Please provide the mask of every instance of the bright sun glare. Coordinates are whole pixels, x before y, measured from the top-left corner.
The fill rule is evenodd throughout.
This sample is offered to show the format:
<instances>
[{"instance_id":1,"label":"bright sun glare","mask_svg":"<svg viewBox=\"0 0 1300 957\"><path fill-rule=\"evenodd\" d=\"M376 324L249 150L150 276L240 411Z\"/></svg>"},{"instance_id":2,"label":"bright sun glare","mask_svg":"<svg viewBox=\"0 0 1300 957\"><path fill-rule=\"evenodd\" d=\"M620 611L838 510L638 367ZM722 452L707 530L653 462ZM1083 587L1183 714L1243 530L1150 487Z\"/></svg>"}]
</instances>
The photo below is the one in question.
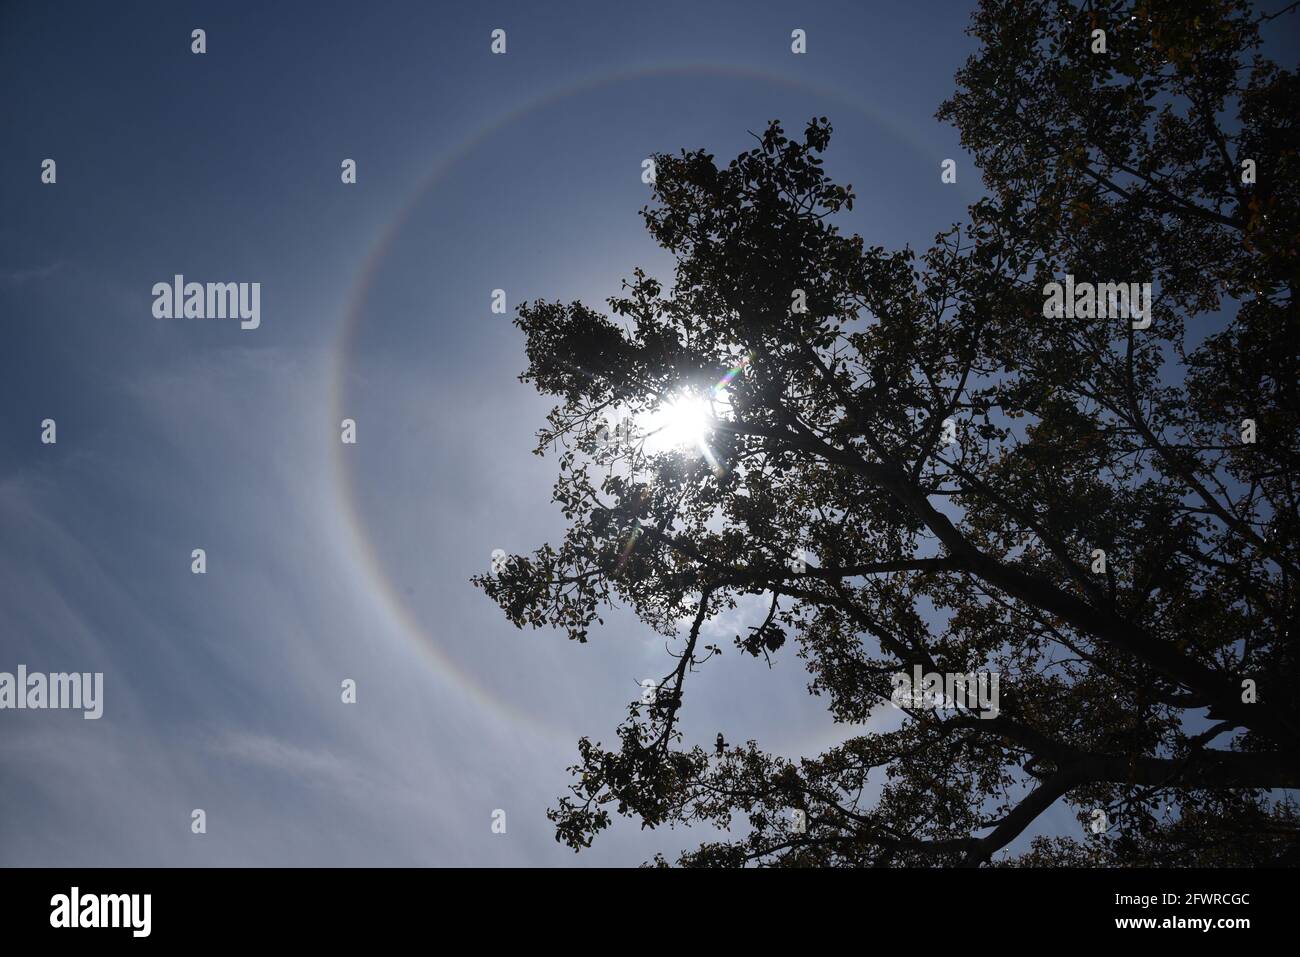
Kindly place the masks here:
<instances>
[{"instance_id":1,"label":"bright sun glare","mask_svg":"<svg viewBox=\"0 0 1300 957\"><path fill-rule=\"evenodd\" d=\"M698 396L684 394L678 396L663 408L662 442L672 447L695 447L701 445L707 435L711 418L711 411L708 401Z\"/></svg>"},{"instance_id":2,"label":"bright sun glare","mask_svg":"<svg viewBox=\"0 0 1300 957\"><path fill-rule=\"evenodd\" d=\"M711 431L717 397L711 402L709 398L692 392L682 392L664 404L646 419L645 428L648 451L693 451L701 453L707 452L707 440Z\"/></svg>"},{"instance_id":3,"label":"bright sun glare","mask_svg":"<svg viewBox=\"0 0 1300 957\"><path fill-rule=\"evenodd\" d=\"M716 470L717 464L710 442L718 421L727 419L731 410L730 386L749 364L749 356L743 356L714 386L704 389L682 389L663 402L656 410L641 417L635 431L644 438L644 450L651 454L666 452L685 452L703 456Z\"/></svg>"}]
</instances>

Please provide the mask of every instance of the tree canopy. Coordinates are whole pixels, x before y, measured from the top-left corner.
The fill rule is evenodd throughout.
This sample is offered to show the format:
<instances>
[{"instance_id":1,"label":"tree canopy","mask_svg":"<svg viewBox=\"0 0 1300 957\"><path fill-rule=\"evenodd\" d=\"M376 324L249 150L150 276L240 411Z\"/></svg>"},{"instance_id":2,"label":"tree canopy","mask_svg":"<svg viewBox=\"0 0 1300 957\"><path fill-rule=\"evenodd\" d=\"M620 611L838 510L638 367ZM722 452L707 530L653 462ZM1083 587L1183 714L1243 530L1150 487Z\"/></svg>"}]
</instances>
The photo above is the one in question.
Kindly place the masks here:
<instances>
[{"instance_id":1,"label":"tree canopy","mask_svg":"<svg viewBox=\"0 0 1300 957\"><path fill-rule=\"evenodd\" d=\"M856 195L823 171L832 124L817 117L796 137L772 121L753 148L722 166L703 149L656 156L652 202L641 212L652 238L675 258L671 283L638 270L603 312L579 303L529 302L517 311L529 362L522 379L557 399L537 449L557 455L565 537L475 580L517 626L555 627L584 642L614 602L679 643L659 685L630 706L612 747L582 739L572 788L550 812L559 840L581 849L619 813L651 826L698 822L729 829L680 859L694 865L1252 864L1300 857L1300 817L1287 789L1300 787L1300 663L1295 632L1300 609L1298 207L1297 75L1263 56L1262 38L1276 21L1235 0L1073 4L1051 0L984 0L969 27L979 44L938 115L956 125L983 175L987 194L923 253L870 246L839 227ZM834 720L864 727L838 747L790 762L756 743L685 742L678 723L693 673L715 655L800 656ZM1064 278L1153 285L1149 327L1121 318L1044 316L1045 286ZM1001 677L998 715L893 700L895 676L917 667L939 674L995 673ZM657 445L646 425L684 395L708 405L704 450ZM1039 839L1015 859L999 852L1058 800L1078 815L1077 833ZM756 615L733 649L704 644L704 622L736 607Z\"/></svg>"}]
</instances>

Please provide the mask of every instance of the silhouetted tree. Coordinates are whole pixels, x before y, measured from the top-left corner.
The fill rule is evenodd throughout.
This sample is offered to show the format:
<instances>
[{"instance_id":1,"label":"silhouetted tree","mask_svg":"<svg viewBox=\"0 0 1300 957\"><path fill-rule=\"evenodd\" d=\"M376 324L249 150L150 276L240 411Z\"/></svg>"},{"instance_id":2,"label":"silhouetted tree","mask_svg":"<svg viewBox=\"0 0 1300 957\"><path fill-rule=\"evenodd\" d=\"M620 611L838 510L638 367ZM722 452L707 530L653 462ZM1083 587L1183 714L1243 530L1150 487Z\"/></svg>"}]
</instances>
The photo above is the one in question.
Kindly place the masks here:
<instances>
[{"instance_id":1,"label":"silhouetted tree","mask_svg":"<svg viewBox=\"0 0 1300 957\"><path fill-rule=\"evenodd\" d=\"M985 864L1053 803L1066 800L1080 819L1077 835L1038 840L1016 863L1241 864L1296 858L1300 820L1286 789L1300 787L1297 628L1300 570L1298 345L1297 78L1259 54L1261 18L1239 2L1060 3L1053 0L986 0L970 27L982 47L957 73L958 91L942 108L983 170L988 195L923 255L868 246L836 227L855 196L821 169L832 127L821 117L793 140L772 122L753 149L720 168L705 151L657 156L653 203L642 212L651 235L677 260L671 289L638 270L604 315L581 304L527 303L515 321L527 336L527 382L559 398L537 450L557 449L566 538L476 580L518 626L555 626L583 642L605 603L623 601L648 625L681 639L680 657L646 702L633 702L612 749L583 738L572 791L550 813L560 839L579 849L610 823L613 810L653 826L696 820L730 828L729 837L683 856L683 864ZM687 746L677 724L691 672L722 648L701 644L705 622L736 607L759 611L736 647L752 656L800 655L836 721L878 724L821 755L790 762L748 743ZM1150 328L1122 318L1044 317L1045 286L1070 274L1080 282L1152 282ZM890 704L894 676L918 665L928 672L1000 674L1000 714ZM684 393L712 403L704 456L610 429L623 415L643 427Z\"/></svg>"}]
</instances>

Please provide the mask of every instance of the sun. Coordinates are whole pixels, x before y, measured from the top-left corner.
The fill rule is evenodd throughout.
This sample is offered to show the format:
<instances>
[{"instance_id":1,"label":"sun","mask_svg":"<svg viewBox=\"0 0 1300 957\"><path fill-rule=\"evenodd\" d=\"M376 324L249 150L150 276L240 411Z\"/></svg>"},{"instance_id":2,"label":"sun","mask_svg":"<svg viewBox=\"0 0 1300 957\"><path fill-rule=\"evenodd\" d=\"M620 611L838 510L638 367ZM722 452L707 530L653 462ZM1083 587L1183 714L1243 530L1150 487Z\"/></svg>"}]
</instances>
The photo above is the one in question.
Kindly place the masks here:
<instances>
[{"instance_id":1,"label":"sun","mask_svg":"<svg viewBox=\"0 0 1300 957\"><path fill-rule=\"evenodd\" d=\"M644 425L648 451L684 451L708 455L708 441L715 422L715 399L690 391L682 391L671 398L648 416Z\"/></svg>"},{"instance_id":2,"label":"sun","mask_svg":"<svg viewBox=\"0 0 1300 957\"><path fill-rule=\"evenodd\" d=\"M730 420L732 409L731 386L750 364L749 356L745 355L715 384L706 388L690 387L681 389L664 398L657 407L637 417L636 431L643 441L642 449L649 454L672 452L692 454L704 458L716 471L720 468L710 441L721 422Z\"/></svg>"}]
</instances>

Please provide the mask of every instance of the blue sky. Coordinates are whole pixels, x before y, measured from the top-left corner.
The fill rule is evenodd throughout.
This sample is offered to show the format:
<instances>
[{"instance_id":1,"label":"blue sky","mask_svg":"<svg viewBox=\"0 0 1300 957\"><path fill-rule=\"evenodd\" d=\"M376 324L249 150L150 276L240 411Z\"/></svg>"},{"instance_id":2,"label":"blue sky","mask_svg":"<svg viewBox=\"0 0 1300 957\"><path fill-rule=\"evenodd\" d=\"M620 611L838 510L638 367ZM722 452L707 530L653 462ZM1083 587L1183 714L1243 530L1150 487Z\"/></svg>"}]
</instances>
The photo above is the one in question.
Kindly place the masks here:
<instances>
[{"instance_id":1,"label":"blue sky","mask_svg":"<svg viewBox=\"0 0 1300 957\"><path fill-rule=\"evenodd\" d=\"M549 501L555 465L530 453L548 403L515 379L524 366L521 336L489 307L492 289L505 288L509 306L540 297L601 304L638 265L666 276L667 259L643 231L641 160L653 152L705 147L725 162L775 117L793 131L820 114L836 126L827 169L860 197L845 226L884 246L924 246L980 193L955 131L932 118L969 52L967 4L623 3L551 4L9 4L0 10L0 324L0 670L103 671L105 714L98 722L62 711L0 713L0 865L629 864L706 839L706 833L649 833L623 821L579 858L557 845L543 811L566 786L580 734L608 741L642 678L667 671L662 639L620 614L586 647L549 633L518 633L469 582L497 548L521 552L560 535L562 517ZM766 665L731 654L697 676L684 719L696 741L755 739L779 754L811 753L840 738L792 654ZM179 273L191 280L261 282L261 325L153 319L151 287ZM358 444L340 446L339 417L357 420ZM939 162L958 158L958 185L940 185ZM39 443L42 419L57 420L58 445ZM493 57L488 35L505 28L509 53ZM357 160L358 184L340 183L342 159ZM194 547L207 550L207 575L189 572ZM807 31L808 54L790 54L793 28ZM207 834L190 833L191 809L207 811ZM190 53L192 29L206 30L208 53ZM339 701L343 678L357 681L357 704ZM40 183L43 159L57 160L57 184ZM493 810L507 811L507 834L490 832ZM1070 816L1053 812L1038 827L1063 826ZM738 621L714 625L727 646Z\"/></svg>"}]
</instances>

